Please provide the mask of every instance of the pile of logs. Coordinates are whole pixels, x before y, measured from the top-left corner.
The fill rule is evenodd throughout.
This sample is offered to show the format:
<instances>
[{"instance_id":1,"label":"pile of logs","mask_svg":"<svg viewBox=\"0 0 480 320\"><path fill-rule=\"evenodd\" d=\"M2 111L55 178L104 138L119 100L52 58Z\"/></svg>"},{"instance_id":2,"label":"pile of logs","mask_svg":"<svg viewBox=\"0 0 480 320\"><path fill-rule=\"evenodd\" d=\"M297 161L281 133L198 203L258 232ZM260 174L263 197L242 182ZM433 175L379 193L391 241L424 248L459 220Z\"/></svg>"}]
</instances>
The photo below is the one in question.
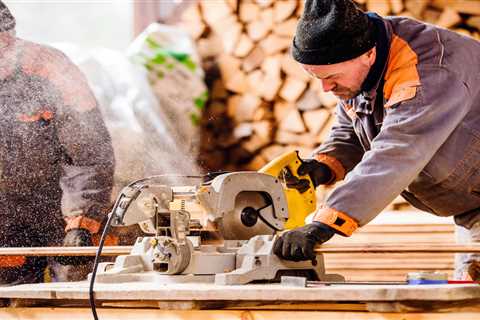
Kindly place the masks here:
<instances>
[{"instance_id":1,"label":"pile of logs","mask_svg":"<svg viewBox=\"0 0 480 320\"><path fill-rule=\"evenodd\" d=\"M306 156L325 139L332 124L336 99L332 94L323 92L320 81L311 78L290 56L289 51L298 19L303 10L304 0L202 0L193 3L183 12L180 24L187 29L196 41L210 91L210 98L202 120L202 142L199 162L205 170L256 170L283 152L294 148L300 150L301 155ZM358 0L359 7L385 15L399 15L408 16L455 30L464 34L480 39L480 0Z\"/></svg>"}]
</instances>

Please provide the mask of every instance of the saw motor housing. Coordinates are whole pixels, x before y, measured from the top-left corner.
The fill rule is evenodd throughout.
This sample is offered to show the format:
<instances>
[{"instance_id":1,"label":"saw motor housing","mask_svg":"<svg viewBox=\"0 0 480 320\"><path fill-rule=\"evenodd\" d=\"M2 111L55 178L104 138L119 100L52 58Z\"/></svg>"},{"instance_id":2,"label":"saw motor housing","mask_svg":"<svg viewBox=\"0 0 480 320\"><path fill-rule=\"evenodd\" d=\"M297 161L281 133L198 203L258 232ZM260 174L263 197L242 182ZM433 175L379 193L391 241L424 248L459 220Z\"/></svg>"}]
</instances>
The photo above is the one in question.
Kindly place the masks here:
<instances>
[{"instance_id":1,"label":"saw motor housing","mask_svg":"<svg viewBox=\"0 0 480 320\"><path fill-rule=\"evenodd\" d=\"M114 225L123 226L139 224L143 231L154 236L138 238L130 254L117 257L115 263L104 263L100 265L97 281L102 282L143 280L164 282L212 282L223 285L242 284L260 280L269 281L276 279L282 274L305 272L314 280L342 281L342 276L325 274L322 255L318 255L316 260L312 261L295 262L282 260L273 254L273 244L275 240L275 233L283 230L289 218L289 208L293 207L288 201L288 195L276 169L286 164L285 160L263 172L235 172L222 174L205 184L180 189L174 186L150 184L138 191L126 190L125 204L120 203L119 210L114 219ZM186 206L190 201L202 208L210 221L217 225L220 232L225 241L223 245L210 245L202 244L199 236L189 236L191 218ZM308 193L300 206L306 211L312 204ZM282 159L288 158L288 164L296 160L291 153Z\"/></svg>"}]
</instances>

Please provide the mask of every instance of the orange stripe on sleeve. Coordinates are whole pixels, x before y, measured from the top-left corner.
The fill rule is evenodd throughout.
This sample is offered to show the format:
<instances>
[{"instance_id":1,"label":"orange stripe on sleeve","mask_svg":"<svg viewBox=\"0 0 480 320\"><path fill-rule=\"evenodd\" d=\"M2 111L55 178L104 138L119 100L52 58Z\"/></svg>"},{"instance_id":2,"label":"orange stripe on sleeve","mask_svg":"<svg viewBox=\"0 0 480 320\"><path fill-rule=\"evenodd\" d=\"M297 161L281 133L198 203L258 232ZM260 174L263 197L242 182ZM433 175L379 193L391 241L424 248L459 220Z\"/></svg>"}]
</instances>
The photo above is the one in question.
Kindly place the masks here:
<instances>
[{"instance_id":1,"label":"orange stripe on sleeve","mask_svg":"<svg viewBox=\"0 0 480 320\"><path fill-rule=\"evenodd\" d=\"M316 160L326 165L331 169L335 176L329 184L339 181L344 179L346 171L344 167L340 161L333 157L326 154L318 154L314 156Z\"/></svg>"},{"instance_id":2,"label":"orange stripe on sleeve","mask_svg":"<svg viewBox=\"0 0 480 320\"><path fill-rule=\"evenodd\" d=\"M352 218L346 214L333 208L324 206L319 208L313 218L313 221L321 222L328 225L339 232L341 234L345 236L351 236L354 231L358 228L358 223Z\"/></svg>"}]
</instances>

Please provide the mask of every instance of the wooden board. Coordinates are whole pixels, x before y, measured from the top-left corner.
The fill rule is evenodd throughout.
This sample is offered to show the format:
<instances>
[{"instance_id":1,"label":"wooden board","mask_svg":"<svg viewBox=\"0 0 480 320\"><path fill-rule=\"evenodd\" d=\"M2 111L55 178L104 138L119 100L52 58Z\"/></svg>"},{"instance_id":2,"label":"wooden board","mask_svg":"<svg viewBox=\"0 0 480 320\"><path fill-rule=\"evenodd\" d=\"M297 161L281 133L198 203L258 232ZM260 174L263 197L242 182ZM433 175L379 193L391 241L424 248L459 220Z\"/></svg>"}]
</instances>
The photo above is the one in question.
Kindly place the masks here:
<instances>
[{"instance_id":1,"label":"wooden board","mask_svg":"<svg viewBox=\"0 0 480 320\"><path fill-rule=\"evenodd\" d=\"M232 300L236 306L260 305L287 303L366 303L368 309L372 311L376 307L385 308L390 307L393 312L396 305L400 304L409 311L436 310L463 307L475 307L480 299L480 286L475 284L423 285L327 285L303 288L298 287L284 286L277 284L257 284L233 286L219 286L211 284L175 284L163 285L152 282L130 282L132 283L96 284L95 289L95 295L100 305L110 302L124 303L130 301L143 304L157 302L162 309L171 309L220 308L232 306ZM88 299L88 282L74 282L67 283L31 284L0 288L0 298L8 299L12 302L33 300L66 301L70 304Z\"/></svg>"},{"instance_id":2,"label":"wooden board","mask_svg":"<svg viewBox=\"0 0 480 320\"><path fill-rule=\"evenodd\" d=\"M340 312L330 311L307 311L310 310L333 310L319 306L313 305L318 309L312 309L312 306L306 306L302 305L296 310L293 308L289 310L270 310L273 309L278 309L278 305L267 310L163 310L147 308L117 308L99 309L98 312L100 320L136 319L149 320L184 320L197 319L220 320L296 320L300 319L309 320L327 319L330 320L345 320L350 319L363 320L470 320L478 318L478 314L474 312L434 313L431 312L427 313L403 314L395 313L378 313L358 311L344 311ZM33 319L38 320L92 319L91 313L88 308L54 308L0 308L0 319L5 320ZM340 308L343 305L336 305Z\"/></svg>"}]
</instances>

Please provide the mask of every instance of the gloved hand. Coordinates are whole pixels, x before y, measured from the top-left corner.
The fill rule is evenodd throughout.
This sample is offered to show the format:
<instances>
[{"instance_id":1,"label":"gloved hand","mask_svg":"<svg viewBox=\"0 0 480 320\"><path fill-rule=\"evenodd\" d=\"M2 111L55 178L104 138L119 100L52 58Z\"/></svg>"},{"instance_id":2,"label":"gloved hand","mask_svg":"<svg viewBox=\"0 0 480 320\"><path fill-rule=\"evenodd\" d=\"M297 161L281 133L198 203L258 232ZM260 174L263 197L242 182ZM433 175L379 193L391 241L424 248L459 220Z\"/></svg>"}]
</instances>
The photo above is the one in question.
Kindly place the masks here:
<instances>
[{"instance_id":1,"label":"gloved hand","mask_svg":"<svg viewBox=\"0 0 480 320\"><path fill-rule=\"evenodd\" d=\"M88 230L81 228L74 228L76 229L71 229L67 232L63 242L63 246L69 247L88 246L93 246L92 235ZM57 261L63 265L84 265L89 263L93 261L95 257L81 256L64 256L62 257L58 257Z\"/></svg>"},{"instance_id":2,"label":"gloved hand","mask_svg":"<svg viewBox=\"0 0 480 320\"><path fill-rule=\"evenodd\" d=\"M273 252L279 257L286 260L297 261L313 260L316 256L314 249L315 245L323 243L329 240L335 233L334 229L323 223L315 221L314 222L298 228L285 232L281 237L277 238L273 246Z\"/></svg>"},{"instance_id":3,"label":"gloved hand","mask_svg":"<svg viewBox=\"0 0 480 320\"><path fill-rule=\"evenodd\" d=\"M333 174L330 168L326 165L314 159L304 159L297 172L300 175L309 175L315 188L320 185L329 183L333 179ZM294 188L298 190L302 193L308 190L308 181L304 179L299 179L287 170L285 173L285 180L288 188Z\"/></svg>"}]
</instances>

